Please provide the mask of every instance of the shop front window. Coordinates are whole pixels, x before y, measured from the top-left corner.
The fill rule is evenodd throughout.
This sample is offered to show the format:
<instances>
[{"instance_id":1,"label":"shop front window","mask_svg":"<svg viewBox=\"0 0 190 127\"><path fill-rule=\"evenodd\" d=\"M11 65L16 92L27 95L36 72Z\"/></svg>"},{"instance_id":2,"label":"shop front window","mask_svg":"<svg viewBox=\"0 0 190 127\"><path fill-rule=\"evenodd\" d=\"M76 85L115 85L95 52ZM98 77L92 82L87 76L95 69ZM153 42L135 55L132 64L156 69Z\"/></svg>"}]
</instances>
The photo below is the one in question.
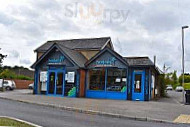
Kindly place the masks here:
<instances>
[{"instance_id":1,"label":"shop front window","mask_svg":"<svg viewBox=\"0 0 190 127\"><path fill-rule=\"evenodd\" d=\"M89 70L89 81L88 79L89 83L89 90L105 90L105 69L93 69Z\"/></svg>"},{"instance_id":2,"label":"shop front window","mask_svg":"<svg viewBox=\"0 0 190 127\"><path fill-rule=\"evenodd\" d=\"M142 75L140 74L136 74L135 77L135 92L137 93L141 93L141 89Z\"/></svg>"},{"instance_id":3,"label":"shop front window","mask_svg":"<svg viewBox=\"0 0 190 127\"><path fill-rule=\"evenodd\" d=\"M125 92L126 92L126 80L127 82L126 75L126 70L122 69L118 69L114 68L112 69L108 69L107 82L107 86L106 90L109 91Z\"/></svg>"}]
</instances>

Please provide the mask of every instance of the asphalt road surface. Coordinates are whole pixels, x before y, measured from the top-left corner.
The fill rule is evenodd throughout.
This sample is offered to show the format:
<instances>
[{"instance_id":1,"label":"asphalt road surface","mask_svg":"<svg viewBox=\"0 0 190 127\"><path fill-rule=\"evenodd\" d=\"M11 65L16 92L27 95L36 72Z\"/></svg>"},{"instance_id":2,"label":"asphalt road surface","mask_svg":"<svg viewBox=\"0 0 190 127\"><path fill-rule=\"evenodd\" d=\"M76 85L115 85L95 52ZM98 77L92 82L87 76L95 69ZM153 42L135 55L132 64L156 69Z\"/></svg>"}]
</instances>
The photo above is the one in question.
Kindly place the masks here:
<instances>
[{"instance_id":1,"label":"asphalt road surface","mask_svg":"<svg viewBox=\"0 0 190 127\"><path fill-rule=\"evenodd\" d=\"M7 116L14 117L30 122L40 125L44 127L90 127L88 126L95 127L188 127L188 125L180 124L169 124L159 123L147 122L130 120L115 118L86 114L78 113L70 111L67 111L59 109L41 106L38 105L28 104L20 102L1 99L0 100L0 115L3 116Z\"/></svg>"}]
</instances>

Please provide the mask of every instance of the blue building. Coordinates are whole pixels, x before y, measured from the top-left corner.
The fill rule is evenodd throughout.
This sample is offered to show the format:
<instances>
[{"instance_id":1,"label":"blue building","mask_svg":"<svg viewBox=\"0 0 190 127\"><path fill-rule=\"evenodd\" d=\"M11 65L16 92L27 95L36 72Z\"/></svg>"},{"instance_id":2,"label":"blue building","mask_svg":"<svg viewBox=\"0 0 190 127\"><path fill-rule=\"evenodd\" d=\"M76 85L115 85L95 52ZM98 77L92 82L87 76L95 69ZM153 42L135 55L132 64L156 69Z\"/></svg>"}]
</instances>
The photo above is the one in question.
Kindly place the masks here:
<instances>
[{"instance_id":1,"label":"blue building","mask_svg":"<svg viewBox=\"0 0 190 127\"><path fill-rule=\"evenodd\" d=\"M110 99L129 100L147 101L160 96L160 87L158 81L159 72L158 69L152 61L147 57L124 57L119 54L115 51L110 37L105 37L101 38L78 39L66 40L57 40L49 41L37 48L35 51L37 54L37 60L32 66L35 70L34 94L44 94L50 96L75 97L98 98Z\"/></svg>"}]
</instances>

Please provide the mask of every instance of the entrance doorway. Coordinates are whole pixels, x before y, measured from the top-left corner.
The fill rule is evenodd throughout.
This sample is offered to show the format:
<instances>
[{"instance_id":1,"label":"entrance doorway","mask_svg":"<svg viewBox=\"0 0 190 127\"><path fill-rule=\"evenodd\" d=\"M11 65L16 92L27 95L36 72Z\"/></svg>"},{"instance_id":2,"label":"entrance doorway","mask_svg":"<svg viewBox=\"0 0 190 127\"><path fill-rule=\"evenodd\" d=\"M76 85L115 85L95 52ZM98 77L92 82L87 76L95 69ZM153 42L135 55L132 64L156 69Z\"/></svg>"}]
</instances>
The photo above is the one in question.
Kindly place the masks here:
<instances>
[{"instance_id":1,"label":"entrance doorway","mask_svg":"<svg viewBox=\"0 0 190 127\"><path fill-rule=\"evenodd\" d=\"M132 91L132 100L140 101L144 101L144 79L145 81L144 76L145 76L144 71L134 71L133 76Z\"/></svg>"},{"instance_id":2,"label":"entrance doorway","mask_svg":"<svg viewBox=\"0 0 190 127\"><path fill-rule=\"evenodd\" d=\"M64 96L64 83L65 85L64 77L65 73L64 75L64 70L49 70L48 73L48 85L47 85L48 87L47 94L54 95L60 95Z\"/></svg>"}]
</instances>

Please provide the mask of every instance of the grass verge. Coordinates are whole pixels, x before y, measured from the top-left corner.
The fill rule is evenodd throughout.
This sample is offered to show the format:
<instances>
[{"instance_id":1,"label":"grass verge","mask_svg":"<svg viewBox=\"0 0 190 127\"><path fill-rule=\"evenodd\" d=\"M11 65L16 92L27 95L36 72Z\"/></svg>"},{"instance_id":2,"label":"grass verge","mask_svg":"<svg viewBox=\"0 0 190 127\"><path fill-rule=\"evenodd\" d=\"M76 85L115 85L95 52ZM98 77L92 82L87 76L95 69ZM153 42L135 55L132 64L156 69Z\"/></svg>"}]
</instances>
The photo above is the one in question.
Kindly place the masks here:
<instances>
[{"instance_id":1,"label":"grass verge","mask_svg":"<svg viewBox=\"0 0 190 127\"><path fill-rule=\"evenodd\" d=\"M33 127L33 126L20 122L18 122L18 121L6 118L0 118L0 126L6 126L19 127Z\"/></svg>"}]
</instances>

